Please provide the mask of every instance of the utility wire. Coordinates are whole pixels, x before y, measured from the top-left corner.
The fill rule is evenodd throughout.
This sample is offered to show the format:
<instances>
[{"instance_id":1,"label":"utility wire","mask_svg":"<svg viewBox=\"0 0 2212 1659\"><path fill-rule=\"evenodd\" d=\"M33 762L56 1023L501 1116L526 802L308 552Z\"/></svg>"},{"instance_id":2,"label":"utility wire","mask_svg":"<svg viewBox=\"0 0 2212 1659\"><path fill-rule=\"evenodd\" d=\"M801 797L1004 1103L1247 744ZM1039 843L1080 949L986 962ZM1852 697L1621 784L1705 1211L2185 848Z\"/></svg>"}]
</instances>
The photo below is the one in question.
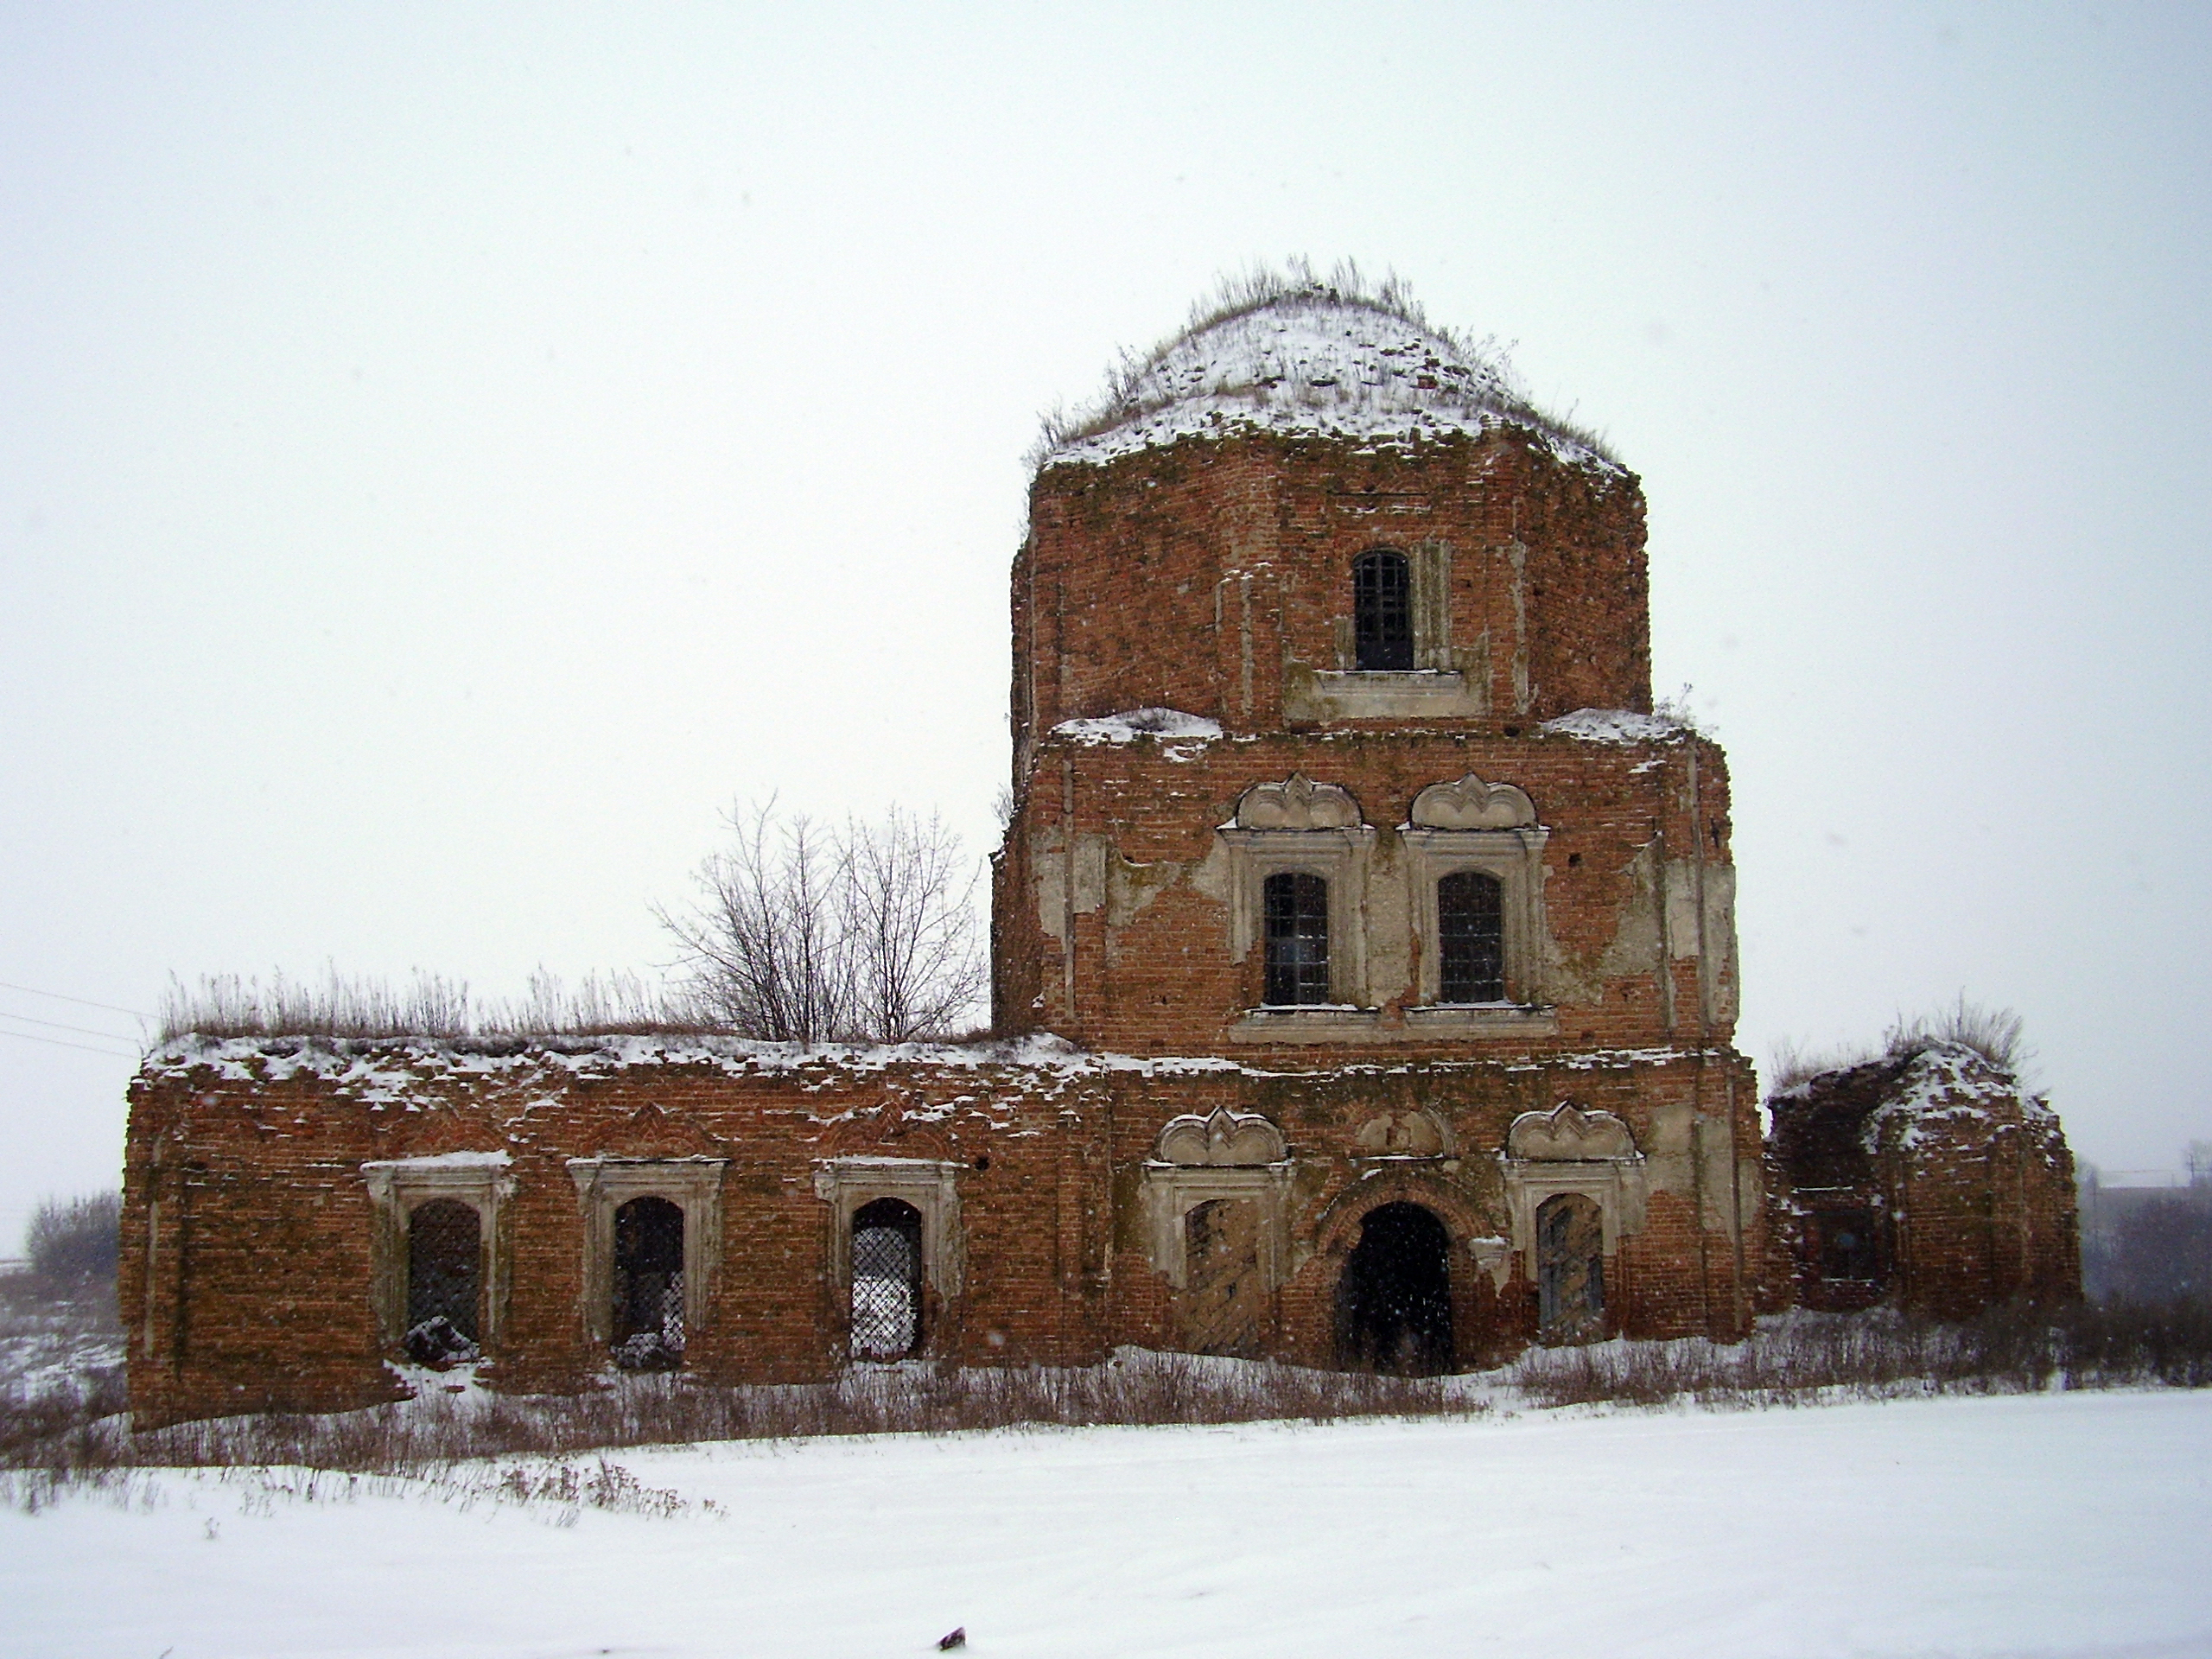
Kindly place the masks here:
<instances>
[{"instance_id":1,"label":"utility wire","mask_svg":"<svg viewBox=\"0 0 2212 1659\"><path fill-rule=\"evenodd\" d=\"M112 1040L128 1042L136 1040L130 1037L100 1029L82 1027L0 1010L0 1018L39 1025L51 1028L107 1038Z\"/></svg>"},{"instance_id":2,"label":"utility wire","mask_svg":"<svg viewBox=\"0 0 2212 1659\"><path fill-rule=\"evenodd\" d=\"M111 1005L49 991L0 982L0 989L11 990L118 1013L143 1020L152 1017L138 1010Z\"/></svg>"},{"instance_id":3,"label":"utility wire","mask_svg":"<svg viewBox=\"0 0 2212 1659\"><path fill-rule=\"evenodd\" d=\"M0 1035L101 1054L115 1058L137 1058L140 1057L117 1051L22 1033L0 1027Z\"/></svg>"}]
</instances>

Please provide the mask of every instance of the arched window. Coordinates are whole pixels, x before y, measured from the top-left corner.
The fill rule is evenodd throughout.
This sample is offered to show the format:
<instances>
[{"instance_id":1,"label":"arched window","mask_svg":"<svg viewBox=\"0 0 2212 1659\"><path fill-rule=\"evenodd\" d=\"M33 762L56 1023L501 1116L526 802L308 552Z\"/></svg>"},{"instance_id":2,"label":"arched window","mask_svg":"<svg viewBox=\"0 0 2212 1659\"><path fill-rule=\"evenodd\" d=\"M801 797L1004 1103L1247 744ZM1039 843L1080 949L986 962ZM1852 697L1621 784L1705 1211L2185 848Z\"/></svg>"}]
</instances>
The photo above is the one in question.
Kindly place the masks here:
<instances>
[{"instance_id":1,"label":"arched window","mask_svg":"<svg viewBox=\"0 0 2212 1659\"><path fill-rule=\"evenodd\" d=\"M407 1326L403 1345L417 1363L442 1367L479 1358L480 1328L480 1233L478 1212L473 1205L448 1198L419 1204L407 1217Z\"/></svg>"},{"instance_id":2,"label":"arched window","mask_svg":"<svg viewBox=\"0 0 2212 1659\"><path fill-rule=\"evenodd\" d=\"M1359 671L1411 670L1414 664L1411 580L1408 562L1403 554L1389 550L1376 550L1358 556L1353 566L1356 664Z\"/></svg>"},{"instance_id":3,"label":"arched window","mask_svg":"<svg viewBox=\"0 0 2212 1659\"><path fill-rule=\"evenodd\" d=\"M1602 1215L1597 1204L1580 1194L1558 1194L1544 1201L1535 1214L1540 1323L1545 1335L1569 1339L1602 1335L1605 1304Z\"/></svg>"},{"instance_id":4,"label":"arched window","mask_svg":"<svg viewBox=\"0 0 2212 1659\"><path fill-rule=\"evenodd\" d=\"M1306 872L1269 874L1263 883L1265 982L1264 1001L1271 1005L1327 1004L1331 1000L1327 881Z\"/></svg>"},{"instance_id":5,"label":"arched window","mask_svg":"<svg viewBox=\"0 0 2212 1659\"><path fill-rule=\"evenodd\" d=\"M634 1370L669 1370L681 1363L685 1340L683 1280L684 1212L677 1204L659 1197L638 1197L620 1205L613 1217L612 1351L618 1365Z\"/></svg>"},{"instance_id":6,"label":"arched window","mask_svg":"<svg viewBox=\"0 0 2212 1659\"><path fill-rule=\"evenodd\" d=\"M1459 871L1440 879L1437 893L1440 957L1440 1001L1445 1003L1488 1003L1505 1001L1503 886L1497 877L1476 871Z\"/></svg>"},{"instance_id":7,"label":"arched window","mask_svg":"<svg viewBox=\"0 0 2212 1659\"><path fill-rule=\"evenodd\" d=\"M1363 1219L1358 1243L1346 1258L1335 1295L1338 1363L1350 1368L1414 1373L1446 1372L1454 1363L1448 1264L1451 1246L1447 1230L1436 1215L1422 1205L1403 1201L1380 1205Z\"/></svg>"},{"instance_id":8,"label":"arched window","mask_svg":"<svg viewBox=\"0 0 2212 1659\"><path fill-rule=\"evenodd\" d=\"M890 1360L908 1357L920 1348L922 1331L922 1217L916 1207L898 1198L882 1198L861 1206L853 1214L851 1245L851 1351L856 1359Z\"/></svg>"}]
</instances>

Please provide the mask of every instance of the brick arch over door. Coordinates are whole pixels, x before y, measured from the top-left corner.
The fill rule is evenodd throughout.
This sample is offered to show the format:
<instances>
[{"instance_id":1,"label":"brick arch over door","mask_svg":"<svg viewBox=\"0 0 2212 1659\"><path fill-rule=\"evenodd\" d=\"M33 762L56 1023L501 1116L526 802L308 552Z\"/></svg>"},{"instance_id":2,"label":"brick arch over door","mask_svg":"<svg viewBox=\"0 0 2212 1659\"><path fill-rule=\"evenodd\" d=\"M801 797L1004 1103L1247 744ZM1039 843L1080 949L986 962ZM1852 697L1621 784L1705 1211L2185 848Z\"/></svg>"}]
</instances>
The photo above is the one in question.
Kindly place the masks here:
<instances>
[{"instance_id":1,"label":"brick arch over door","mask_svg":"<svg viewBox=\"0 0 2212 1659\"><path fill-rule=\"evenodd\" d=\"M1495 1344L1497 1308L1495 1290L1470 1248L1471 1241L1489 1237L1497 1230L1492 1220L1462 1188L1426 1171L1393 1169L1348 1185L1325 1208L1315 1226L1312 1249L1284 1292L1284 1315L1293 1355L1301 1362L1324 1366L1333 1363L1337 1334L1336 1296L1339 1280L1370 1213L1394 1202L1415 1205L1431 1212L1443 1225L1449 1239L1447 1259L1455 1350L1462 1367L1472 1363Z\"/></svg>"}]
</instances>

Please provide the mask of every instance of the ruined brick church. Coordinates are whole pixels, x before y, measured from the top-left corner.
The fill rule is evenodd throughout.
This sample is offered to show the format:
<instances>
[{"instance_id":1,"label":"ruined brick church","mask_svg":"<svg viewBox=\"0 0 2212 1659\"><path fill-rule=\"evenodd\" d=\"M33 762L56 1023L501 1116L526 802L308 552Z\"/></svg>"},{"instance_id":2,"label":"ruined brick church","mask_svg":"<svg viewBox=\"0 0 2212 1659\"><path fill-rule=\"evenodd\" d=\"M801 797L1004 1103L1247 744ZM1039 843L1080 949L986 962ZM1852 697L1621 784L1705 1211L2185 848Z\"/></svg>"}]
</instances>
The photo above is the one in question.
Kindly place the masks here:
<instances>
[{"instance_id":1,"label":"ruined brick church","mask_svg":"<svg viewBox=\"0 0 2212 1659\"><path fill-rule=\"evenodd\" d=\"M499 1389L575 1389L620 1366L677 1367L709 1382L817 1380L858 1362L1087 1364L1123 1344L1351 1367L1468 1369L1543 1338L1743 1334L1758 1310L1919 1298L1945 1309L2074 1287L2070 1173L2055 1118L2004 1078L1916 1076L1910 1110L1888 1075L1789 1109L1781 1151L1763 1143L1753 1069L1732 1045L1738 999L1727 770L1713 741L1652 709L1643 493L1630 472L1516 398L1480 360L1401 307L1311 288L1225 308L1163 346L1042 454L1013 572L1013 817L994 866L992 1038L957 1046L810 1049L701 1036L457 1043L409 1039L181 1039L154 1053L131 1087L123 1282L134 1408L143 1424L249 1408L347 1408L404 1393L407 1363L473 1358Z\"/></svg>"}]
</instances>

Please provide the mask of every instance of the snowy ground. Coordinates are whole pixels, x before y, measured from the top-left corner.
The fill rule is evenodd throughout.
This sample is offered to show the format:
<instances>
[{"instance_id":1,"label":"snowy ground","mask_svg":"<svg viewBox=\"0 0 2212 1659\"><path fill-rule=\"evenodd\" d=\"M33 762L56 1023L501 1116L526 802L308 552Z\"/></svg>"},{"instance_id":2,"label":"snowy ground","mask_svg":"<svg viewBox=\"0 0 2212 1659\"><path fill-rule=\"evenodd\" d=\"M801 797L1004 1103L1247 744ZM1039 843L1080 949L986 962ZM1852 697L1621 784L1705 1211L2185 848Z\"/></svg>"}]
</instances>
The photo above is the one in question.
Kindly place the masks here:
<instances>
[{"instance_id":1,"label":"snowy ground","mask_svg":"<svg viewBox=\"0 0 2212 1659\"><path fill-rule=\"evenodd\" d=\"M442 1497L429 1485L305 1501L241 1472L151 1475L128 1507L102 1496L70 1497L35 1515L0 1510L0 1650L48 1659L267 1655L921 1655L957 1624L976 1656L1240 1655L2167 1656L2212 1654L2212 1393L2150 1392L1948 1399L1757 1412L1522 1413L1460 1421L1061 1431L766 1443L616 1454L642 1480L692 1500L673 1518Z\"/></svg>"}]
</instances>

